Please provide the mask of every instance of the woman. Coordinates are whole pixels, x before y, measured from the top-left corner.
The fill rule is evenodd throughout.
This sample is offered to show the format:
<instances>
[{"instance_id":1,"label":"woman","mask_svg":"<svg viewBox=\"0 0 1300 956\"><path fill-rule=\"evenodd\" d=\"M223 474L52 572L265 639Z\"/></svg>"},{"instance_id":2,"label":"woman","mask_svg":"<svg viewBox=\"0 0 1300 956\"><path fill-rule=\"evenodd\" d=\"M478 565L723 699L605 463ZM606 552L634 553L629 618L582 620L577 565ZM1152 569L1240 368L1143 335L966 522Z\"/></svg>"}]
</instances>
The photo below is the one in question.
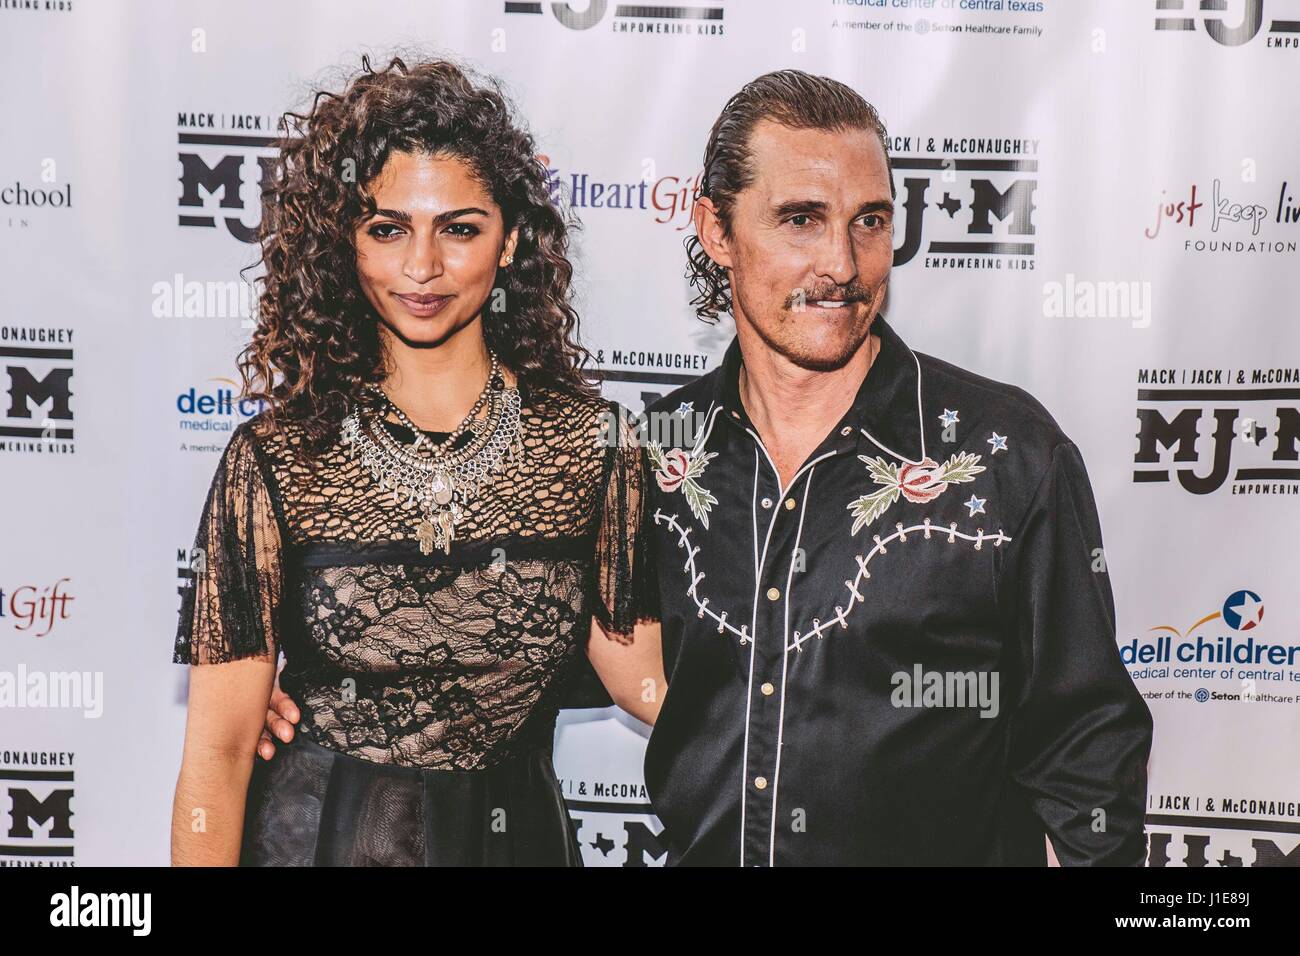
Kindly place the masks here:
<instances>
[{"instance_id":1,"label":"woman","mask_svg":"<svg viewBox=\"0 0 1300 956\"><path fill-rule=\"evenodd\" d=\"M558 704L592 634L591 657L615 701L652 723L660 695L639 693L647 674L663 687L662 662L635 650L629 638L638 619L653 618L639 519L645 462L618 405L600 400L580 372L588 354L576 344L564 221L550 201L546 172L497 88L445 60L373 70L365 60L342 94L318 93L306 115L288 113L278 172L265 200L260 240L266 270L258 326L239 363L247 394L265 401L266 410L234 431L211 485L195 544L205 561L183 603L173 659L192 665L185 749L173 809L173 862L188 864L308 865L581 864L552 765L551 743ZM279 683L301 708L300 730L270 763L252 766L280 651L287 658Z\"/></svg>"}]
</instances>

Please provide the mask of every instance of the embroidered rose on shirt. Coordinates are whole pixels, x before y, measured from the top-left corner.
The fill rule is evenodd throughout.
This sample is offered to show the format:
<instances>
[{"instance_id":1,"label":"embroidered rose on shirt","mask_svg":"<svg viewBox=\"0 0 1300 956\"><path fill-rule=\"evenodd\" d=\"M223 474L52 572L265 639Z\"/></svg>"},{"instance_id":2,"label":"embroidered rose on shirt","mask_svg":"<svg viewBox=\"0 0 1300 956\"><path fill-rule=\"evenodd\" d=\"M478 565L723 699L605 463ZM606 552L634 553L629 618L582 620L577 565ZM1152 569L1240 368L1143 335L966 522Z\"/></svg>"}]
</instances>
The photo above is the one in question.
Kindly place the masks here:
<instances>
[{"instance_id":1,"label":"embroidered rose on shirt","mask_svg":"<svg viewBox=\"0 0 1300 956\"><path fill-rule=\"evenodd\" d=\"M659 485L662 490L668 493L675 491L686 477L686 472L689 467L689 458L681 449L672 449L663 453L663 464L656 476Z\"/></svg>"},{"instance_id":2,"label":"embroidered rose on shirt","mask_svg":"<svg viewBox=\"0 0 1300 956\"><path fill-rule=\"evenodd\" d=\"M694 457L680 449L664 450L658 443L650 442L647 447L649 456L654 467L656 480L661 490L667 493L681 490L693 515L707 529L709 525L708 515L712 505L717 503L717 499L697 482L710 460L716 456L716 452L705 452Z\"/></svg>"},{"instance_id":3,"label":"embroidered rose on shirt","mask_svg":"<svg viewBox=\"0 0 1300 956\"><path fill-rule=\"evenodd\" d=\"M900 467L879 457L857 456L864 462L873 481L882 487L858 498L847 506L855 520L850 534L855 534L865 525L874 521L888 509L901 495L914 504L934 501L950 484L969 482L986 468L978 464L980 456L965 452L953 455L942 465L927 457L918 463L907 463Z\"/></svg>"},{"instance_id":4,"label":"embroidered rose on shirt","mask_svg":"<svg viewBox=\"0 0 1300 956\"><path fill-rule=\"evenodd\" d=\"M947 481L939 477L940 465L927 457L922 463L906 463L898 472L897 479L900 490L906 499L914 503L923 503L931 501L946 489Z\"/></svg>"}]
</instances>

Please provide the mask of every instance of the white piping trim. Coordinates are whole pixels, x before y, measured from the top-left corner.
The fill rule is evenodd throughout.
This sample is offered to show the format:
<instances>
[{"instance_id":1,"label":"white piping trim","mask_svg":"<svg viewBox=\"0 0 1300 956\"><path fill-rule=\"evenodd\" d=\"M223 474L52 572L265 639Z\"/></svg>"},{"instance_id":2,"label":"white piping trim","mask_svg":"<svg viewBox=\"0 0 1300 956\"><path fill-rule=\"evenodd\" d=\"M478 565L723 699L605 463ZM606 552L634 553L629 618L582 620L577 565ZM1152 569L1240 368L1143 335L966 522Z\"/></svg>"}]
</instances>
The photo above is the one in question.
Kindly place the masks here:
<instances>
[{"instance_id":1,"label":"white piping trim","mask_svg":"<svg viewBox=\"0 0 1300 956\"><path fill-rule=\"evenodd\" d=\"M779 492L777 498L783 498L787 492L794 484L806 469L810 469L817 463L840 452L830 451L806 463L792 476L789 484L782 488L779 470L776 466L758 434L752 429L746 427L746 431L754 438L757 444L763 451L777 478ZM774 506L774 517L777 511Z\"/></svg>"},{"instance_id":2,"label":"white piping trim","mask_svg":"<svg viewBox=\"0 0 1300 956\"><path fill-rule=\"evenodd\" d=\"M783 744L783 724L789 656L788 650L782 657L782 673L775 766L773 772L771 820L769 854L769 867L774 866L774 860L778 799L779 777ZM790 619L790 599L795 562L800 550L801 538L808 499L811 495L811 485L815 468L809 470L800 510L800 516L788 572L784 606L784 627L783 640L788 646Z\"/></svg>"},{"instance_id":3,"label":"white piping trim","mask_svg":"<svg viewBox=\"0 0 1300 956\"><path fill-rule=\"evenodd\" d=\"M858 574L852 581L846 580L842 583L849 589L849 606L847 610L836 606L837 614L824 623L814 618L814 628L802 636L797 635L794 643L787 643L786 652L801 650L801 644L813 637L822 638L822 632L836 623L847 629L846 617L852 612L855 602L866 602L857 588L861 580L871 578L865 565L878 554L887 553L886 545L896 540L906 542L908 532L923 531L923 540L930 540L932 531L946 536L947 543L953 543L959 538L973 542L976 550L981 550L984 542L990 542L996 547L1013 539L1000 529L994 534L986 534L981 527L975 535L957 531L957 524L953 522L946 526L931 523L931 519L927 516L922 524L906 528L899 522L894 533L882 539L879 535L873 536L877 546L864 557L857 554Z\"/></svg>"},{"instance_id":4,"label":"white piping trim","mask_svg":"<svg viewBox=\"0 0 1300 956\"><path fill-rule=\"evenodd\" d=\"M745 864L745 822L748 779L748 755L749 719L752 700L752 685L754 658L756 646L756 641L750 641L749 671L747 691L745 730L743 748L740 817L739 848L740 857L739 864L743 868Z\"/></svg>"},{"instance_id":5,"label":"white piping trim","mask_svg":"<svg viewBox=\"0 0 1300 956\"><path fill-rule=\"evenodd\" d=\"M678 535L678 548L687 548L687 557L683 569L691 581L686 592L695 602L699 619L708 616L718 623L718 633L729 631L740 638L742 645L749 642L749 625L743 625L739 630L727 621L728 614L724 611L720 614L708 608L709 599L699 599L697 592L698 584L705 576L705 572L697 572L696 568L695 555L700 551L699 546L690 547L689 535L694 527L684 527L679 523L677 514L667 515L657 508L653 516L656 524L664 524Z\"/></svg>"},{"instance_id":6,"label":"white piping trim","mask_svg":"<svg viewBox=\"0 0 1300 956\"><path fill-rule=\"evenodd\" d=\"M781 488L780 473L760 437L753 429L746 427L746 431L752 436L771 466L780 489L773 506L760 561L756 566L756 574L750 632L754 636L751 644L745 725L742 788L740 843L741 866L744 867L745 833L745 803L748 793L748 745L752 698L753 665L757 634L756 623L758 605L761 599L760 585L771 536L780 510L780 500L784 498L788 488L792 487L805 470L811 470L818 461L838 453L831 451L804 465L797 471L786 488ZM787 638L783 633L783 645ZM756 470L755 493L757 476Z\"/></svg>"},{"instance_id":7,"label":"white piping trim","mask_svg":"<svg viewBox=\"0 0 1300 956\"><path fill-rule=\"evenodd\" d=\"M748 771L749 716L752 699L752 684L754 657L756 648L756 641L750 641L749 676L747 682L746 716L742 755L742 788L740 810L740 832L739 841L740 857L739 866L744 867L745 838L746 794ZM755 566L755 576L754 591L757 596L761 571L758 561L757 536L757 482L759 471L758 451L754 450L755 466L753 479L751 509L753 533L753 550ZM756 624L757 597L754 609L754 614L751 618L751 633Z\"/></svg>"},{"instance_id":8,"label":"white piping trim","mask_svg":"<svg viewBox=\"0 0 1300 956\"><path fill-rule=\"evenodd\" d=\"M922 396L921 370L919 360L909 347L905 345L912 357L917 369L917 386L916 390L919 434L921 446L921 459L915 461L890 449L874 437L864 428L858 428L861 433L888 454L908 464L919 465L926 457L924 430L925 429Z\"/></svg>"},{"instance_id":9,"label":"white piping trim","mask_svg":"<svg viewBox=\"0 0 1300 956\"><path fill-rule=\"evenodd\" d=\"M753 547L752 551L755 571L755 588L757 589L759 582L757 532L757 513L756 509L757 495L757 481L760 463L757 449L754 449L754 458L753 496L752 509L752 526L753 532L752 539Z\"/></svg>"},{"instance_id":10,"label":"white piping trim","mask_svg":"<svg viewBox=\"0 0 1300 956\"><path fill-rule=\"evenodd\" d=\"M713 425L718 413L722 411L722 406L711 403L709 409L705 414L705 426L692 445L689 454L692 458L701 450L711 433Z\"/></svg>"},{"instance_id":11,"label":"white piping trim","mask_svg":"<svg viewBox=\"0 0 1300 956\"><path fill-rule=\"evenodd\" d=\"M751 615L750 633L752 637L750 644L750 654L743 749L741 791L741 815L739 839L740 851L740 866L745 866L745 810L748 793L748 763L749 731L752 710L753 670L757 639L757 608L761 599L760 584L772 533L779 511L778 503L774 502L760 559L755 568L754 598ZM780 475L760 438L750 429L746 428L769 460L780 487ZM758 472L756 467L755 476L755 495ZM757 543L755 534L755 548Z\"/></svg>"},{"instance_id":12,"label":"white piping trim","mask_svg":"<svg viewBox=\"0 0 1300 956\"><path fill-rule=\"evenodd\" d=\"M696 603L698 617L708 616L718 623L719 634L728 631L741 638L742 645L750 640L756 626L756 615L758 603L758 583L761 579L761 569L765 562L771 534L779 509L774 505L772 518L769 525L761 558L756 565L755 598L750 625L738 629L727 621L728 614L725 610L720 614L708 608L708 598L701 600L697 593L698 584L706 575L702 572L697 572L695 558L700 546L691 547L688 537L694 526L684 527L680 524L676 513L669 515L657 507L653 517L656 524L664 524L678 535L678 547L687 549L687 558L683 569L692 581L686 592ZM839 452L831 451L806 464L792 477L790 487L795 483L805 470L814 467L816 463ZM779 474L773 464L773 469L780 481ZM759 439L758 446L766 451ZM755 490L757 477L757 468L755 474ZM784 497L786 490L779 494Z\"/></svg>"},{"instance_id":13,"label":"white piping trim","mask_svg":"<svg viewBox=\"0 0 1300 956\"><path fill-rule=\"evenodd\" d=\"M955 523L945 526L932 523L928 516L922 524L903 529L901 522L896 524L898 531L883 539L876 535L877 547L865 558L860 555L856 556L859 570L856 578L842 582L848 590L850 599L848 610L836 605L836 613L823 623L814 617L814 627L795 644L787 645L786 652L799 649L801 644L813 637L819 637L835 623L847 629L847 619L856 603L864 600L858 589L859 582L870 577L865 564L878 553L886 553L885 545L895 540L905 541L907 532L924 531L926 539L933 530L947 535L950 543L959 538L975 543L976 549L981 549L983 542L990 542L996 547L1012 539L1000 530L994 534L985 534L981 528L973 535L955 530ZM750 633L755 622L738 629L727 620L727 612L718 613L708 607L709 600L698 597L697 589L705 574L696 570L695 555L700 551L698 546L690 547L689 535L694 527L684 527L679 523L677 514L668 515L657 509L653 516L656 524L664 524L678 535L678 548L687 548L687 557L683 570L691 581L686 593L693 599L697 607L697 616L701 618L708 616L718 623L718 633L729 632L740 638L742 646L751 640Z\"/></svg>"}]
</instances>

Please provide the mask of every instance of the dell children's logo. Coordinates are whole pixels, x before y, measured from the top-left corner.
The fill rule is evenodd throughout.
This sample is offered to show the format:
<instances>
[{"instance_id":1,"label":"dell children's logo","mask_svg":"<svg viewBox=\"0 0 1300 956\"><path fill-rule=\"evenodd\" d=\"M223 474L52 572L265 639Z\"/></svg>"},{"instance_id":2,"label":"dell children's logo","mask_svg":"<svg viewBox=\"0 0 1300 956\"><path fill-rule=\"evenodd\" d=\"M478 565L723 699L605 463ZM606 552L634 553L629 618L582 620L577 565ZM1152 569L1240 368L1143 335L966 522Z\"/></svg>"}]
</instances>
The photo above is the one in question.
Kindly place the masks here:
<instances>
[{"instance_id":1,"label":"dell children's logo","mask_svg":"<svg viewBox=\"0 0 1300 956\"><path fill-rule=\"evenodd\" d=\"M182 431L218 432L230 432L240 423L260 413L266 405L261 399L240 397L238 383L228 378L214 378L208 381L216 385L207 388L191 387L177 396L175 406L181 417L179 425Z\"/></svg>"}]
</instances>

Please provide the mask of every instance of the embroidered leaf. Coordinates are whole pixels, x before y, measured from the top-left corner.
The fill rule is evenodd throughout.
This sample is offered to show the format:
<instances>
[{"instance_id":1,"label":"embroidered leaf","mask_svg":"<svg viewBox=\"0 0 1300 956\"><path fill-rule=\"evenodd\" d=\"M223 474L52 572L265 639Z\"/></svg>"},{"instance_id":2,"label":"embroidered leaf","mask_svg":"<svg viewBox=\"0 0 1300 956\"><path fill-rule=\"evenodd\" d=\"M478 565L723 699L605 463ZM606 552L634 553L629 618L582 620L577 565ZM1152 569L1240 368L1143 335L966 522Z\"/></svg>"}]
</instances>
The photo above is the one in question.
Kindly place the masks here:
<instances>
[{"instance_id":1,"label":"embroidered leaf","mask_svg":"<svg viewBox=\"0 0 1300 956\"><path fill-rule=\"evenodd\" d=\"M857 457L865 463L873 481L883 485L898 484L898 465L889 463L878 457L874 459L861 455Z\"/></svg>"},{"instance_id":2,"label":"embroidered leaf","mask_svg":"<svg viewBox=\"0 0 1300 956\"><path fill-rule=\"evenodd\" d=\"M716 452L705 452L696 457L689 457L686 471L685 478L689 479L698 477L703 471L709 460L717 456Z\"/></svg>"},{"instance_id":3,"label":"embroidered leaf","mask_svg":"<svg viewBox=\"0 0 1300 956\"><path fill-rule=\"evenodd\" d=\"M901 489L895 485L882 488L876 491L860 497L847 506L855 518L850 534L855 534L865 525L874 521L898 499Z\"/></svg>"},{"instance_id":4,"label":"embroidered leaf","mask_svg":"<svg viewBox=\"0 0 1300 956\"><path fill-rule=\"evenodd\" d=\"M663 470L666 466L666 459L663 449L659 443L651 441L647 446L647 452L656 470Z\"/></svg>"},{"instance_id":5,"label":"embroidered leaf","mask_svg":"<svg viewBox=\"0 0 1300 956\"><path fill-rule=\"evenodd\" d=\"M966 452L961 452L953 455L936 473L935 480L954 483L972 481L975 475L984 471L985 467L977 464L981 456Z\"/></svg>"},{"instance_id":6,"label":"embroidered leaf","mask_svg":"<svg viewBox=\"0 0 1300 956\"><path fill-rule=\"evenodd\" d=\"M681 489L693 514L701 523L706 530L709 526L708 514L712 505L717 503L717 499L706 489L702 488L696 481L688 478L682 482Z\"/></svg>"}]
</instances>

